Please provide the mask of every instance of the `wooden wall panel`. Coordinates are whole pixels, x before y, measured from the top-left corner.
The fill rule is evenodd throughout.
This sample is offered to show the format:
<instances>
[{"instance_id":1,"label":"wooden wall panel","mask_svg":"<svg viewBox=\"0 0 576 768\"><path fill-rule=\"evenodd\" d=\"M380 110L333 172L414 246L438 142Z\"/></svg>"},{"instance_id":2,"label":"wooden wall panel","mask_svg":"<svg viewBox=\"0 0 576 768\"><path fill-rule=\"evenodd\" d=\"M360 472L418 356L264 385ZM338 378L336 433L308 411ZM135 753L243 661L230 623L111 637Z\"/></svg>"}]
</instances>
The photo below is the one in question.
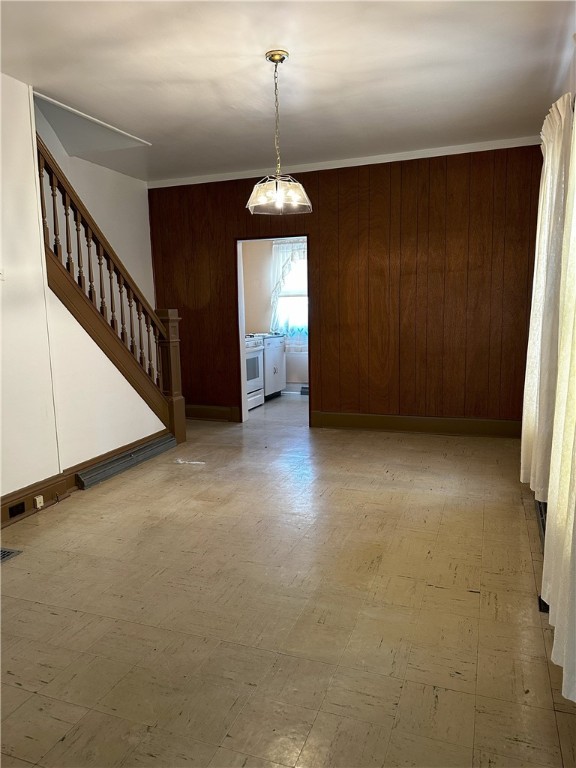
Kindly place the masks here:
<instances>
[{"instance_id":1,"label":"wooden wall panel","mask_svg":"<svg viewBox=\"0 0 576 768\"><path fill-rule=\"evenodd\" d=\"M244 209L254 181L246 180L151 190L149 194L153 251L158 306L177 306L181 314L183 389L188 404L240 407L240 357L238 342L236 240L306 234L309 238L310 360L311 410L330 413L368 413L386 415L455 417L515 420L520 418L527 337L541 153L538 146L300 174L315 209L311 215L278 217L252 216Z\"/></svg>"}]
</instances>

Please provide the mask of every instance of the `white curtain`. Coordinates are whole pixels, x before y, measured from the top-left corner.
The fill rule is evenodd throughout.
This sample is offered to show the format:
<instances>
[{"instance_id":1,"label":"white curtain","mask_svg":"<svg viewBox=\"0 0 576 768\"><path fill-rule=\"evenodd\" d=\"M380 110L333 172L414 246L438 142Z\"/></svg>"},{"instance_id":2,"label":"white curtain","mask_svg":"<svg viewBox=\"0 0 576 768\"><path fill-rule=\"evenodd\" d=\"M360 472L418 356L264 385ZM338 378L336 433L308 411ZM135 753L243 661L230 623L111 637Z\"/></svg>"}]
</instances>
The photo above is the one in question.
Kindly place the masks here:
<instances>
[{"instance_id":1,"label":"white curtain","mask_svg":"<svg viewBox=\"0 0 576 768\"><path fill-rule=\"evenodd\" d=\"M563 696L576 701L576 422L576 172L576 129L571 113L567 112L566 119L572 122L571 155L566 181L566 213L563 230L558 318L559 323L558 342L558 368L552 436L544 559L542 595L550 607L550 622L555 628L552 660L563 668ZM566 106L570 108L570 98Z\"/></svg>"},{"instance_id":2,"label":"white curtain","mask_svg":"<svg viewBox=\"0 0 576 768\"><path fill-rule=\"evenodd\" d=\"M548 491L554 410L558 363L559 304L562 248L573 114L570 94L566 94L553 105L544 123L541 135L544 160L540 189L535 264L522 423L521 464L521 481L529 484L539 501L548 501Z\"/></svg>"},{"instance_id":3,"label":"white curtain","mask_svg":"<svg viewBox=\"0 0 576 768\"><path fill-rule=\"evenodd\" d=\"M307 242L305 238L289 240L285 239L273 242L272 255L272 268L271 282L272 286L271 303L272 308L270 329L273 333L279 330L278 303L283 284L292 266L292 262L301 259L306 259L307 247Z\"/></svg>"}]
</instances>

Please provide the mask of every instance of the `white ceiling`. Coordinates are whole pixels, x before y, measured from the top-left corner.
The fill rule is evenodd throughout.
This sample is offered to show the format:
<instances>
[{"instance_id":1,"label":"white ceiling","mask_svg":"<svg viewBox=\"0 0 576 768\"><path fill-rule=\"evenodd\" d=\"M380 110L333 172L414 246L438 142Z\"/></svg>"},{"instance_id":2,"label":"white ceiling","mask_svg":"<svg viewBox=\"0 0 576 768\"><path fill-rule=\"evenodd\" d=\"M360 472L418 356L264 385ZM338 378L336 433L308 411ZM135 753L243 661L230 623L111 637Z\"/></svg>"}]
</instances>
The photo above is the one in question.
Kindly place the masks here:
<instances>
[{"instance_id":1,"label":"white ceiling","mask_svg":"<svg viewBox=\"0 0 576 768\"><path fill-rule=\"evenodd\" d=\"M573 51L574 3L549 1L353 2L53 2L2 2L2 71L34 86L37 91L153 144L146 150L121 149L105 153L96 145L81 156L130 173L130 152L146 153L146 167L135 174L151 180L230 177L274 170L272 66L263 58L267 50L280 47L290 51L290 58L280 69L281 146L284 171L420 150L503 140L512 144L526 137L533 141L553 100L559 95Z\"/></svg>"}]
</instances>

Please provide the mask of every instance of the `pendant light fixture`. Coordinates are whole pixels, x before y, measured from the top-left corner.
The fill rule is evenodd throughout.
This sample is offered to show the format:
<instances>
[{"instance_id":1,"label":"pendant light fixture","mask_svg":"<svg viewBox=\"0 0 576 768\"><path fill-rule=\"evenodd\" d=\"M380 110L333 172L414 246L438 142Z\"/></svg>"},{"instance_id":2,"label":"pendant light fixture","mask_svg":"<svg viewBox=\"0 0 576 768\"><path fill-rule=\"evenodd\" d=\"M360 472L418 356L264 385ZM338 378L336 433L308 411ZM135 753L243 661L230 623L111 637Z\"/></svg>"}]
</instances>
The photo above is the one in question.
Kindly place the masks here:
<instances>
[{"instance_id":1,"label":"pendant light fixture","mask_svg":"<svg viewBox=\"0 0 576 768\"><path fill-rule=\"evenodd\" d=\"M288 52L281 50L274 50L266 52L266 59L274 65L275 124L276 175L264 177L256 184L246 206L252 214L263 214L274 215L308 213L312 211L311 203L302 185L289 175L282 175L281 170L279 139L279 109L278 86L278 65L284 62L288 57Z\"/></svg>"}]
</instances>

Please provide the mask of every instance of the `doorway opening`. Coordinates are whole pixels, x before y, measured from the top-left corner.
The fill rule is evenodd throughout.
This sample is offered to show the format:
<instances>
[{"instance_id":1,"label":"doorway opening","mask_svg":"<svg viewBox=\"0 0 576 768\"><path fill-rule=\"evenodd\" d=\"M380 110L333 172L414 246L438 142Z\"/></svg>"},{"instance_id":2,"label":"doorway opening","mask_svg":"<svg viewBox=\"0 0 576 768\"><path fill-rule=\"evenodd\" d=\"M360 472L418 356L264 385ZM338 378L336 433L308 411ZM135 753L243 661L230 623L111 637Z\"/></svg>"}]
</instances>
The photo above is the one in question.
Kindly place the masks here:
<instances>
[{"instance_id":1,"label":"doorway opening","mask_svg":"<svg viewBox=\"0 0 576 768\"><path fill-rule=\"evenodd\" d=\"M237 242L238 274L239 338L242 366L242 422L275 408L290 404L291 411L301 407L309 424L308 271L308 244L306 236L243 240Z\"/></svg>"}]
</instances>

